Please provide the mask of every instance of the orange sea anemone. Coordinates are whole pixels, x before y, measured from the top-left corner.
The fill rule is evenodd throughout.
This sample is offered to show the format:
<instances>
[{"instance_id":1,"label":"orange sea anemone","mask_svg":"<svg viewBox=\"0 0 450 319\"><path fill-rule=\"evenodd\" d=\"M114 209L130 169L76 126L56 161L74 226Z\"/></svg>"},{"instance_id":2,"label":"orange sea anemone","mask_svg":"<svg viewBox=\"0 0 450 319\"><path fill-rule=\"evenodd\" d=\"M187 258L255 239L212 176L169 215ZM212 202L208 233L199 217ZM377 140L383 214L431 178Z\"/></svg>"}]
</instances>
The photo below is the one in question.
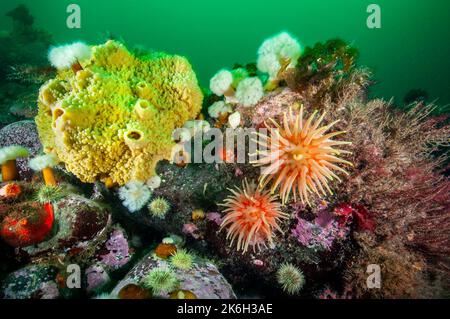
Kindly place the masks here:
<instances>
[{"instance_id":1,"label":"orange sea anemone","mask_svg":"<svg viewBox=\"0 0 450 319\"><path fill-rule=\"evenodd\" d=\"M162 243L158 245L155 250L155 253L159 258L166 259L177 252L177 247L173 244L168 244Z\"/></svg>"},{"instance_id":2,"label":"orange sea anemone","mask_svg":"<svg viewBox=\"0 0 450 319\"><path fill-rule=\"evenodd\" d=\"M261 245L266 246L267 241L271 246L273 243L273 235L275 230L282 232L277 222L281 219L285 219L289 216L280 210L280 203L276 201L276 196L270 195L268 191L260 190L255 184L244 181L243 185L243 189L236 188L236 190L229 189L234 194L227 198L222 205L225 209L226 215L221 223L220 230L227 227L227 239L231 238L231 247L236 239L236 245L238 251L242 250L244 254L248 250L249 246L253 246L254 251L261 249Z\"/></svg>"},{"instance_id":3,"label":"orange sea anemone","mask_svg":"<svg viewBox=\"0 0 450 319\"><path fill-rule=\"evenodd\" d=\"M13 183L9 183L0 188L0 198L5 199L9 199L18 197L22 192L22 189L19 184Z\"/></svg>"},{"instance_id":4,"label":"orange sea anemone","mask_svg":"<svg viewBox=\"0 0 450 319\"><path fill-rule=\"evenodd\" d=\"M259 138L257 143L265 149L257 152L259 158L251 162L257 166L266 166L261 170L260 186L264 187L271 182L271 194L279 187L279 192L283 203L287 202L292 191L296 202L298 194L302 202L310 205L309 194L314 193L319 196L326 195L325 188L331 195L332 193L327 180L341 180L333 171L339 171L347 175L347 171L337 165L337 163L352 165L351 163L336 156L350 152L334 148L332 146L352 144L350 142L331 140L332 137L345 133L344 131L339 131L327 133L338 121L319 127L324 118L325 112L316 121L314 118L318 112L314 111L306 121L303 120L303 104L299 112L294 116L291 107L288 113L284 113L281 126L274 119L269 119L273 126L266 125L269 129L269 136L258 133Z\"/></svg>"}]
</instances>

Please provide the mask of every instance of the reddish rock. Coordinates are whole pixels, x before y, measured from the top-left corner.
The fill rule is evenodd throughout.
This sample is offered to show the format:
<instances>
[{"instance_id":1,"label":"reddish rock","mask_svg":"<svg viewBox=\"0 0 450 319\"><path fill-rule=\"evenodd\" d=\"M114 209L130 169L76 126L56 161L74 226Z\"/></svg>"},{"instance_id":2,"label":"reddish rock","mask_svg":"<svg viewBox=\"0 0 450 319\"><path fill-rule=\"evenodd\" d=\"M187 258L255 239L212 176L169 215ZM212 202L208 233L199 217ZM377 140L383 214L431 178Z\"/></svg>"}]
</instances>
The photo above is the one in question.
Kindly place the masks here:
<instances>
[{"instance_id":1,"label":"reddish rock","mask_svg":"<svg viewBox=\"0 0 450 319\"><path fill-rule=\"evenodd\" d=\"M51 204L43 204L36 202L26 202L15 205L8 213L1 224L0 235L9 245L16 247L24 247L36 244L41 242L45 239L52 229L54 218L53 209Z\"/></svg>"}]
</instances>

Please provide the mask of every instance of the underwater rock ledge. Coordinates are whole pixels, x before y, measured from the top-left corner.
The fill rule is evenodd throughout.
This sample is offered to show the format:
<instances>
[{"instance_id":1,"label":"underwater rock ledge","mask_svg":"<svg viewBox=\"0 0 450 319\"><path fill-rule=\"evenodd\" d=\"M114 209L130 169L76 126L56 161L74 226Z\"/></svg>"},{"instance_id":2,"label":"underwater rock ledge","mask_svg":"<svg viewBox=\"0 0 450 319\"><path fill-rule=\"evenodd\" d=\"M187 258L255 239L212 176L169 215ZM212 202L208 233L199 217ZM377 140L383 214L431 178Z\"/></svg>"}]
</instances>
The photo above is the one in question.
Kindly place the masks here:
<instances>
[{"instance_id":1,"label":"underwater rock ledge","mask_svg":"<svg viewBox=\"0 0 450 319\"><path fill-rule=\"evenodd\" d=\"M109 299L141 299L264 298L269 297L339 299L356 298L427 298L448 296L450 284L450 182L448 178L448 150L450 131L448 115L435 115L434 106L415 100L406 111L380 99L368 100L367 91L371 83L370 71L357 64L358 52L351 44L335 39L304 48L290 33L281 32L263 41L253 62L220 69L211 78L208 88L200 88L188 59L180 56L130 49L115 39L93 46L80 42L50 48L49 62L57 74L40 86L36 121L19 121L0 128L0 256L0 297L26 299L86 298ZM245 155L245 163L237 163L238 141L214 150L214 163L190 163L190 143L201 136L201 152L209 146L208 132L214 129L226 138L232 129L263 129L254 137L257 144L268 149ZM367 286L367 265L378 265L383 278L381 288L371 289ZM72 282L74 271L80 275Z\"/></svg>"}]
</instances>

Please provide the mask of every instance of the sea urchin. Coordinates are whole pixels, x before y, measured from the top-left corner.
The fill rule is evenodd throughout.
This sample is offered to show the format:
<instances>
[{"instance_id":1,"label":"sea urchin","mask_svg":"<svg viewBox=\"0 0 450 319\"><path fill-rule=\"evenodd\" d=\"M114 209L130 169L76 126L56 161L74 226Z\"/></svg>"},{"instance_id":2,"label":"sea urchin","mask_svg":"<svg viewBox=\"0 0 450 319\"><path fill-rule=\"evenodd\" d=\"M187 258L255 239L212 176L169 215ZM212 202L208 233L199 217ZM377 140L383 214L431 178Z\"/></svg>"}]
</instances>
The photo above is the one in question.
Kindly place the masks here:
<instances>
[{"instance_id":1,"label":"sea urchin","mask_svg":"<svg viewBox=\"0 0 450 319\"><path fill-rule=\"evenodd\" d=\"M45 203L54 202L68 195L69 191L61 186L62 185L42 185L38 190L34 196L35 197L33 198L41 203Z\"/></svg>"},{"instance_id":2,"label":"sea urchin","mask_svg":"<svg viewBox=\"0 0 450 319\"><path fill-rule=\"evenodd\" d=\"M164 219L167 213L170 209L170 203L163 197L158 197L154 199L153 199L148 206L150 213L154 216L159 218Z\"/></svg>"},{"instance_id":3,"label":"sea urchin","mask_svg":"<svg viewBox=\"0 0 450 319\"><path fill-rule=\"evenodd\" d=\"M340 131L325 134L338 121L319 127L324 118L325 112L314 122L316 111L304 122L303 117L303 105L298 113L295 117L291 107L288 113L284 113L281 126L275 120L269 119L275 127L271 127L265 122L266 127L270 127L270 136L260 134L257 143L265 149L258 151L259 158L251 162L257 166L266 166L261 170L260 185L263 188L271 182L271 194L280 186L279 192L283 203L288 201L290 193L293 192L295 202L298 194L302 202L310 204L309 193L313 192L320 196L319 191L326 196L325 188L332 195L327 179L331 181L335 179L340 182L340 178L332 171L337 170L349 174L335 163L342 163L348 165L353 164L336 156L350 152L334 148L332 146L351 144L350 142L332 140L331 138L346 132Z\"/></svg>"},{"instance_id":4,"label":"sea urchin","mask_svg":"<svg viewBox=\"0 0 450 319\"><path fill-rule=\"evenodd\" d=\"M188 270L192 268L193 264L193 256L185 250L183 249L179 249L174 253L170 259L172 265L177 268L183 270Z\"/></svg>"},{"instance_id":5,"label":"sea urchin","mask_svg":"<svg viewBox=\"0 0 450 319\"><path fill-rule=\"evenodd\" d=\"M168 268L156 268L151 270L149 274L144 278L144 286L151 289L156 294L163 294L168 293L178 288L179 282L174 272Z\"/></svg>"},{"instance_id":6,"label":"sea urchin","mask_svg":"<svg viewBox=\"0 0 450 319\"><path fill-rule=\"evenodd\" d=\"M280 210L280 203L276 201L276 196L269 195L269 191L264 191L258 188L255 184L244 181L242 189L237 188L237 191L230 189L233 195L227 198L222 205L227 209L223 210L227 213L221 224L220 229L227 228L227 239L231 238L230 247L237 238L237 251L242 250L244 254L248 249L249 245L253 246L253 250L260 249L261 245L266 246L266 242L273 245L273 234L275 229L281 232L278 222L281 219L286 219L288 216Z\"/></svg>"},{"instance_id":7,"label":"sea urchin","mask_svg":"<svg viewBox=\"0 0 450 319\"><path fill-rule=\"evenodd\" d=\"M280 285L284 291L291 295L293 295L297 293L303 288L305 281L304 275L303 275L302 271L295 266L289 263L285 263L279 268L276 274L277 280Z\"/></svg>"}]
</instances>

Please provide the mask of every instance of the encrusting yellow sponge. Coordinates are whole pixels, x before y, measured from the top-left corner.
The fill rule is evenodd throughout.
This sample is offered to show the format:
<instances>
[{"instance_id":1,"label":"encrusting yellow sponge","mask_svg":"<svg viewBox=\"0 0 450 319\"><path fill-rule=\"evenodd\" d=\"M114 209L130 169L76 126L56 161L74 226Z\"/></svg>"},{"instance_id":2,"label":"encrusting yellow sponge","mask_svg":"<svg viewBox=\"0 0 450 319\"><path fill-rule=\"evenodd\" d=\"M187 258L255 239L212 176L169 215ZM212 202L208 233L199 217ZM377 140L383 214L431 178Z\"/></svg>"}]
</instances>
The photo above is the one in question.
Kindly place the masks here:
<instances>
[{"instance_id":1,"label":"encrusting yellow sponge","mask_svg":"<svg viewBox=\"0 0 450 319\"><path fill-rule=\"evenodd\" d=\"M188 61L183 57L157 53L137 56L128 51L120 42L109 41L102 45L92 47L92 55L86 60L79 61L83 69L75 73L68 69L60 70L56 78L41 86L39 97L39 110L36 121L40 137L46 153L54 153L69 171L73 173L83 182L103 181L111 185L123 185L132 180L144 181L155 175L154 168L160 159L169 159L173 143L171 136L173 130L182 126L187 120L196 118L200 111L203 97L195 75Z\"/></svg>"}]
</instances>

